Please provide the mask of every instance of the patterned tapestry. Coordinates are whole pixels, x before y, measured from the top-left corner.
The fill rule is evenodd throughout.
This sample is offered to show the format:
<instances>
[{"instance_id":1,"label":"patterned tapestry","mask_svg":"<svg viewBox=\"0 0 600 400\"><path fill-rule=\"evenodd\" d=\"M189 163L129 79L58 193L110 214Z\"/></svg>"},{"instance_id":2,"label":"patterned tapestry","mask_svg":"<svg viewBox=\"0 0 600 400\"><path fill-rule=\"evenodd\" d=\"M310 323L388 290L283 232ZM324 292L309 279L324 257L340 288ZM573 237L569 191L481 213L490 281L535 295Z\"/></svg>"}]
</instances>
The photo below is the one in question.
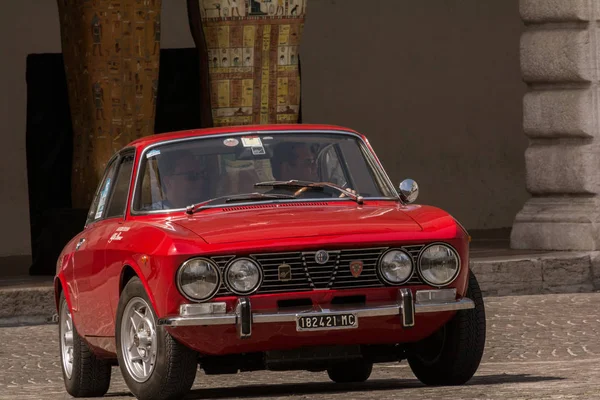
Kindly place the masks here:
<instances>
[{"instance_id":1,"label":"patterned tapestry","mask_svg":"<svg viewBox=\"0 0 600 400\"><path fill-rule=\"evenodd\" d=\"M153 134L157 94L161 28L160 21L161 0L58 0L63 54L68 85L72 121L74 130L72 192L73 208L88 208L99 180L109 159L115 152L134 139Z\"/></svg>"},{"instance_id":2,"label":"patterned tapestry","mask_svg":"<svg viewBox=\"0 0 600 400\"><path fill-rule=\"evenodd\" d=\"M298 52L306 11L306 0L198 0L208 55L210 90L210 99L214 126L280 123L297 123L300 104L300 79L298 61Z\"/></svg>"}]
</instances>

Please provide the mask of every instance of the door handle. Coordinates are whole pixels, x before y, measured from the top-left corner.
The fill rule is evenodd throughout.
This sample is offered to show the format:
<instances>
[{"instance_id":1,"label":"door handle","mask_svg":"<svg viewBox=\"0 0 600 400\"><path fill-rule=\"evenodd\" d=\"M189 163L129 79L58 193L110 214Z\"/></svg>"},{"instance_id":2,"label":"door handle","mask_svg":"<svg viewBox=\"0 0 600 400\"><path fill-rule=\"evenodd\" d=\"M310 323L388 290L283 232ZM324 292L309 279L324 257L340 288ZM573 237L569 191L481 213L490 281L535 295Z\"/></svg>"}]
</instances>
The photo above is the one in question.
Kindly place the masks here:
<instances>
[{"instance_id":1,"label":"door handle","mask_svg":"<svg viewBox=\"0 0 600 400\"><path fill-rule=\"evenodd\" d=\"M80 238L75 248L76 251L78 251L82 244L85 242L85 238Z\"/></svg>"}]
</instances>

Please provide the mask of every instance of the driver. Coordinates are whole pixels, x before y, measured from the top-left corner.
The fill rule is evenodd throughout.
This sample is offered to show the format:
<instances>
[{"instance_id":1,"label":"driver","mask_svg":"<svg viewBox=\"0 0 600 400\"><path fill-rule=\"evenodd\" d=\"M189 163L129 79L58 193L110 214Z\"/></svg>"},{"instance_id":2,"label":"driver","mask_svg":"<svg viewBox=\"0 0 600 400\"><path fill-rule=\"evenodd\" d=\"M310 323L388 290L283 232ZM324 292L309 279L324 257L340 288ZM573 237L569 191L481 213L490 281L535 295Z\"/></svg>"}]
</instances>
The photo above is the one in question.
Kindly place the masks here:
<instances>
[{"instance_id":1,"label":"driver","mask_svg":"<svg viewBox=\"0 0 600 400\"><path fill-rule=\"evenodd\" d=\"M275 179L285 181L292 180L316 182L321 181L318 173L317 164L317 159L311 149L307 144L299 142L283 142L277 146L272 161L272 168ZM344 188L355 194L357 192L350 188ZM342 193L339 197L345 197L346 195Z\"/></svg>"},{"instance_id":2,"label":"driver","mask_svg":"<svg viewBox=\"0 0 600 400\"><path fill-rule=\"evenodd\" d=\"M295 142L285 142L278 145L273 160L273 173L275 178L279 180L284 180L319 181L316 165L316 160L309 146L303 143Z\"/></svg>"},{"instance_id":3,"label":"driver","mask_svg":"<svg viewBox=\"0 0 600 400\"><path fill-rule=\"evenodd\" d=\"M161 182L163 190L163 200L157 202L152 204L152 210L162 209L184 208L195 203L201 202L207 198L208 186L208 181L205 168L194 156L189 150L183 150L168 154L163 154L163 158L159 162L159 169Z\"/></svg>"}]
</instances>

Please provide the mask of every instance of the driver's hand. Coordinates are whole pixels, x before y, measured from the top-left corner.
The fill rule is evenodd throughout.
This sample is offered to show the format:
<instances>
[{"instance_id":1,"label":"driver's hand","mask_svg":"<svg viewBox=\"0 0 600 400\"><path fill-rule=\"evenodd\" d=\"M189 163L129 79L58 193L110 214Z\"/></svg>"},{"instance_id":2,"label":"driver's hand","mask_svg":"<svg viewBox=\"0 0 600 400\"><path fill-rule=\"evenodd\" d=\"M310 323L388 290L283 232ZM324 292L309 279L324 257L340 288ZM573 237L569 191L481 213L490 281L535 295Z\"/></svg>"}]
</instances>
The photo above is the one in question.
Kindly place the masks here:
<instances>
[{"instance_id":1,"label":"driver's hand","mask_svg":"<svg viewBox=\"0 0 600 400\"><path fill-rule=\"evenodd\" d=\"M358 195L357 191L354 190L350 188L346 188L344 189L356 195ZM343 197L347 197L347 195L343 193L338 197L342 198Z\"/></svg>"}]
</instances>

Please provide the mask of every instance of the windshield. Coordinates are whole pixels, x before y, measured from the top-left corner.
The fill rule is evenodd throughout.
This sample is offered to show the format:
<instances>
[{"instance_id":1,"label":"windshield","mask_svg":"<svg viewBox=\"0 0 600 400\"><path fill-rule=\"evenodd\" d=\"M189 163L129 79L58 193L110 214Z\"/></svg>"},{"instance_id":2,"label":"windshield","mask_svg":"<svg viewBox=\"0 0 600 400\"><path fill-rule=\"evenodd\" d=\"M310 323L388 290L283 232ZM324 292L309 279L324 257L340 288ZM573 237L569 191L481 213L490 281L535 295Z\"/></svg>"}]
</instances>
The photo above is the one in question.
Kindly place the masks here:
<instances>
[{"instance_id":1,"label":"windshield","mask_svg":"<svg viewBox=\"0 0 600 400\"><path fill-rule=\"evenodd\" d=\"M143 154L134 202L134 211L143 211L180 209L213 199L210 205L227 203L239 195L258 193L270 195L279 195L287 201L297 199L328 199L344 197L343 193L324 185L304 189L295 185L269 185L264 182L296 180L302 182L313 182L330 183L346 189L351 189L364 198L394 197L395 193L359 138L349 134L303 133L265 133L254 135L232 135L224 137L203 137L152 147ZM278 196L250 196L247 198L262 200Z\"/></svg>"}]
</instances>

